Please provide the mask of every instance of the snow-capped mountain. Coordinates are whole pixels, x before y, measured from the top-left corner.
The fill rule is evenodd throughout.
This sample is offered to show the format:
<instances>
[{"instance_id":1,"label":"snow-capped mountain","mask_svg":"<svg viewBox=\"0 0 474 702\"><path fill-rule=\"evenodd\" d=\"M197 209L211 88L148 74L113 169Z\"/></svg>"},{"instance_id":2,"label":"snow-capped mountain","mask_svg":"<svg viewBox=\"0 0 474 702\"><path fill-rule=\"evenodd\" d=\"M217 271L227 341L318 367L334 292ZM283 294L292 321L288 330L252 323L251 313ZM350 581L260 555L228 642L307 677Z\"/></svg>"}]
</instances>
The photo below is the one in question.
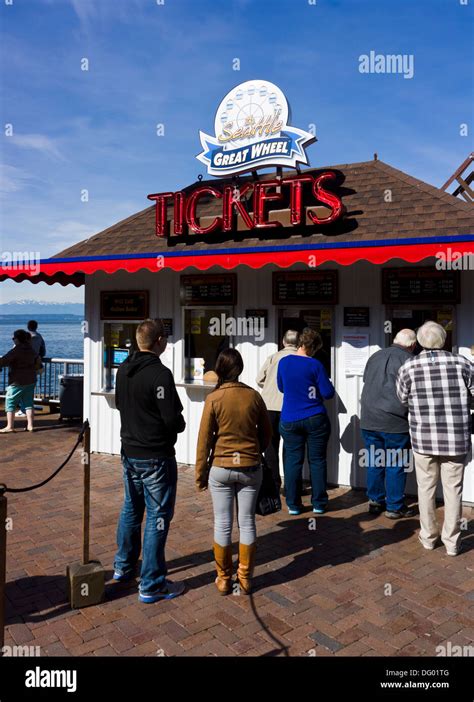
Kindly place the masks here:
<instances>
[{"instance_id":1,"label":"snow-capped mountain","mask_svg":"<svg viewBox=\"0 0 474 702\"><path fill-rule=\"evenodd\" d=\"M0 315L27 315L33 317L36 315L47 315L56 314L61 315L70 314L84 316L84 307L83 303L76 303L41 301L29 299L22 300L17 300L6 303L0 303Z\"/></svg>"}]
</instances>

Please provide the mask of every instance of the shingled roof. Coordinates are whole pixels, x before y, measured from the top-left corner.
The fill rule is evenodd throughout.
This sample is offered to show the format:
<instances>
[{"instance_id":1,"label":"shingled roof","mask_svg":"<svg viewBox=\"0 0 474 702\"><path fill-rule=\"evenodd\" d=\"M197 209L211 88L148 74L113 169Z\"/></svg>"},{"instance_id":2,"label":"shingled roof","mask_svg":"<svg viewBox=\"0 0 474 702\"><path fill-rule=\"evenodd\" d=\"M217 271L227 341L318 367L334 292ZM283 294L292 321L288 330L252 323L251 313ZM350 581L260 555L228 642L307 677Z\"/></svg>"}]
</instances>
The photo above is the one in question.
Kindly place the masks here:
<instances>
[{"instance_id":1,"label":"shingled roof","mask_svg":"<svg viewBox=\"0 0 474 702\"><path fill-rule=\"evenodd\" d=\"M211 235L206 238L196 236L159 238L155 234L155 209L153 205L62 251L52 258L62 258L153 253L169 250L193 252L199 250L213 250L226 249L230 244L257 247L279 242L287 244L317 244L325 242L369 241L391 239L418 238L474 234L474 207L441 190L378 160L339 165L321 169L309 169L304 172L315 176L329 169L338 173L338 184L331 189L341 196L347 212L343 220L329 227L312 227L259 230L257 237L255 231L233 232L226 236ZM199 216L214 216L219 213L219 201L212 197L200 199ZM226 180L200 182L221 186L234 181ZM273 174L265 174L260 179L274 178ZM239 184L253 179L240 177ZM195 187L195 183L183 189L189 190Z\"/></svg>"}]
</instances>

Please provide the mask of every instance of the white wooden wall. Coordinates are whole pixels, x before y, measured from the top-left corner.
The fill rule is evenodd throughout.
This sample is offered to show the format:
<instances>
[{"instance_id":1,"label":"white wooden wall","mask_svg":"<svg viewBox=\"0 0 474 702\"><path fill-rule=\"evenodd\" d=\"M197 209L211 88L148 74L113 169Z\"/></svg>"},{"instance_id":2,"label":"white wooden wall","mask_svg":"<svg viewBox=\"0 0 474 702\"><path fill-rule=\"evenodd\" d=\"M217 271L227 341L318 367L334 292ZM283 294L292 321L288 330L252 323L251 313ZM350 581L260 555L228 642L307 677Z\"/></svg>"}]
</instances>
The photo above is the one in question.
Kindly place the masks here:
<instances>
[{"instance_id":1,"label":"white wooden wall","mask_svg":"<svg viewBox=\"0 0 474 702\"><path fill-rule=\"evenodd\" d=\"M328 451L328 476L330 482L360 487L365 486L365 468L359 467L358 452L363 447L359 425L362 379L358 377L345 377L342 353L342 337L344 333L369 333L370 354L384 346L384 322L387 318L381 299L380 268L364 261L348 267L326 264L322 268L339 269L339 303L334 310L335 373L333 379L338 395L327 404L333 430ZM100 391L102 384L102 361L103 353L100 316L100 290L148 289L150 293L150 317L173 317L174 333L168 345L173 349L173 371L177 382L183 379L183 348L182 311L179 294L179 274L168 270L162 270L155 273L148 271L132 274L121 272L111 275L99 273L86 277L86 316L89 326L84 345L85 373L84 414L91 421L91 445L93 452L120 453L119 416L112 403L104 397L92 396L91 391ZM269 310L269 322L264 341L255 343L247 338L234 338L234 344L243 356L244 366L242 381L254 387L257 372L267 356L277 350L277 312L272 306L272 272L278 268L270 266L254 271L242 265L236 271L238 278L238 303L233 314L244 317L247 308L265 308ZM197 436L205 391L201 388L180 388L178 390L184 409L188 429L179 436L177 447L177 461L194 464ZM465 271L462 275L462 304L457 307L457 342L460 352L471 359L471 346L474 342L474 275ZM343 306L370 306L370 328L343 328ZM472 460L466 471L464 501L474 502L474 464ZM416 482L414 474L408 474L407 493L416 494ZM391 267L408 265L401 261L391 261L386 265ZM193 269L186 269L186 274L200 272ZM207 272L219 272L218 267Z\"/></svg>"}]
</instances>

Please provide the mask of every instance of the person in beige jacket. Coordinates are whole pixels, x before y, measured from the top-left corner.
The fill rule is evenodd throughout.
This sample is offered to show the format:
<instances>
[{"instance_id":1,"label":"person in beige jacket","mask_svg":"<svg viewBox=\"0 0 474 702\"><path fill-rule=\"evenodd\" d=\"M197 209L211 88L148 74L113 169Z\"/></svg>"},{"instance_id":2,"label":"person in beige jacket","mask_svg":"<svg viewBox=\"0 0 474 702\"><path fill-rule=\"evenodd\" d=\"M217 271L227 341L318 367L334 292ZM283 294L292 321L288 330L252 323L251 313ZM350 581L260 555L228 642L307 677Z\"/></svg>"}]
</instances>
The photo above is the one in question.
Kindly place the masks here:
<instances>
[{"instance_id":1,"label":"person in beige jacket","mask_svg":"<svg viewBox=\"0 0 474 702\"><path fill-rule=\"evenodd\" d=\"M234 349L226 349L220 353L215 368L218 379L216 387L206 398L198 438L195 471L197 490L202 491L210 488L214 512L214 542L213 549L217 574L216 585L220 594L225 595L232 591L232 533L234 504L237 500L239 536L239 561L237 576L240 592L250 594L256 549L256 534L255 513L258 494L262 479L261 453L269 444L271 437L271 425L267 410L259 392L237 380L243 369L243 362L240 353Z\"/></svg>"},{"instance_id":2,"label":"person in beige jacket","mask_svg":"<svg viewBox=\"0 0 474 702\"><path fill-rule=\"evenodd\" d=\"M259 372L256 381L258 386L262 388L261 394L269 413L270 420L272 427L272 438L270 443L265 452L265 458L268 465L271 470L275 483L280 489L282 482L280 472L279 460L280 436L279 427L281 412L283 401L283 395L279 390L277 384L277 374L279 361L288 355L296 353L299 333L295 330L288 330L284 335L282 340L283 348L267 358Z\"/></svg>"}]
</instances>

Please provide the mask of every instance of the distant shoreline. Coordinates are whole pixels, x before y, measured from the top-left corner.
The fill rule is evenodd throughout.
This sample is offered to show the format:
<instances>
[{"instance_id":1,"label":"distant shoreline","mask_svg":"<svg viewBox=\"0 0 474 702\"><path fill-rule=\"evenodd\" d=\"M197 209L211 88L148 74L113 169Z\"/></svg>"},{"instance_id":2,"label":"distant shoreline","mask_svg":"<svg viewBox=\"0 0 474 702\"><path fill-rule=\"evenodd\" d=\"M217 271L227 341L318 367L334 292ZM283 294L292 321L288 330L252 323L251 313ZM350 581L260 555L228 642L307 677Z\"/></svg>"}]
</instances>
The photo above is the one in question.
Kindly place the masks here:
<instances>
[{"instance_id":1,"label":"distant shoreline","mask_svg":"<svg viewBox=\"0 0 474 702\"><path fill-rule=\"evenodd\" d=\"M26 325L27 321L33 318L37 321L39 325L44 324L54 324L81 323L84 319L83 315L55 313L45 314L4 314L0 314L0 324L12 324L14 323Z\"/></svg>"}]
</instances>

